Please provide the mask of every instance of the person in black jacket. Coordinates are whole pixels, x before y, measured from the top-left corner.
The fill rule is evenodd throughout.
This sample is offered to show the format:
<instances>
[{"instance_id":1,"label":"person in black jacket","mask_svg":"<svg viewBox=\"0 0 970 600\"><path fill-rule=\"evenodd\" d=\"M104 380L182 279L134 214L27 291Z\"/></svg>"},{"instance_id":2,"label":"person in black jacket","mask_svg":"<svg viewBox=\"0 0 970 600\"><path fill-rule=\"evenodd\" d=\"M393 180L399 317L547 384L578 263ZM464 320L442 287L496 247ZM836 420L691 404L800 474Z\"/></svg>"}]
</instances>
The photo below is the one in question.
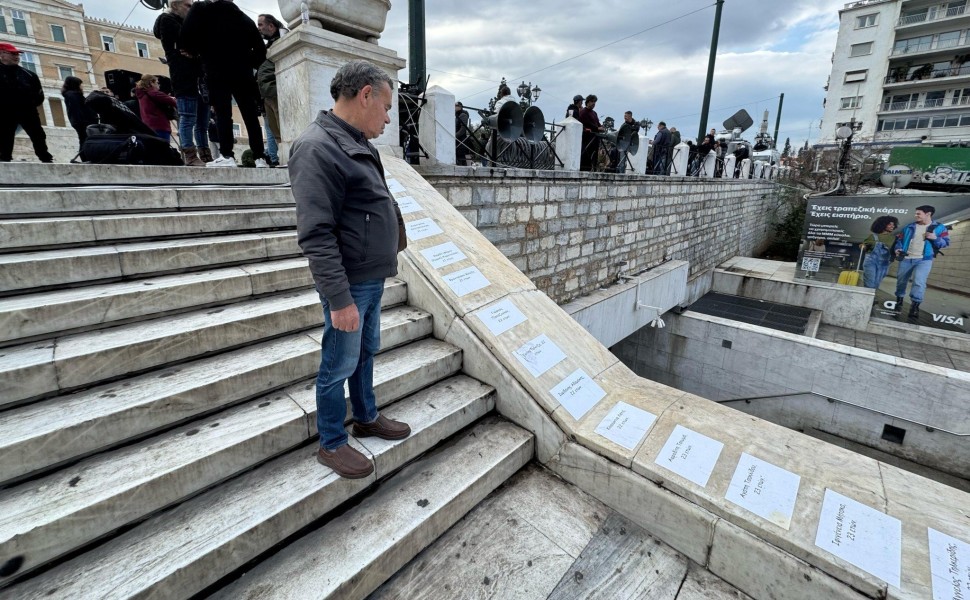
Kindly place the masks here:
<instances>
[{"instance_id":1,"label":"person in black jacket","mask_svg":"<svg viewBox=\"0 0 970 600\"><path fill-rule=\"evenodd\" d=\"M82 80L74 75L65 78L61 92L67 112L68 120L77 133L79 140L79 148L83 145L87 135L86 130L87 126L98 122L98 115L89 107L85 103L85 98L82 88Z\"/></svg>"},{"instance_id":2,"label":"person in black jacket","mask_svg":"<svg viewBox=\"0 0 970 600\"><path fill-rule=\"evenodd\" d=\"M317 426L320 436L317 460L344 478L364 478L375 469L368 458L350 446L344 424L346 413L344 384L348 377L355 436L398 440L410 435L410 426L378 414L373 386L373 358L380 346L380 307L385 278L397 275L397 254L407 246L401 211L386 184L380 154L368 140L379 137L390 120L388 114L392 107L393 82L385 71L368 62L357 59L338 69L329 90L335 102L332 111L321 111L314 122L293 142L288 167L296 207L298 242L306 258L323 306L324 322L321 365L316 382Z\"/></svg>"},{"instance_id":3,"label":"person in black jacket","mask_svg":"<svg viewBox=\"0 0 970 600\"><path fill-rule=\"evenodd\" d=\"M169 0L169 11L164 12L156 19L153 30L154 36L160 40L164 49L178 111L178 131L183 161L186 166L203 166L212 159L208 146L208 118L209 112L208 99L201 96L199 82L201 74L201 64L198 59L185 56L180 52L179 37L183 23L193 4L193 0Z\"/></svg>"},{"instance_id":4,"label":"person in black jacket","mask_svg":"<svg viewBox=\"0 0 970 600\"><path fill-rule=\"evenodd\" d=\"M42 162L49 163L53 162L53 158L48 149L45 133L41 124L38 109L45 97L38 76L19 65L21 51L10 43L0 43L0 161L9 163L12 159L14 139L18 126L22 127L32 142L35 154Z\"/></svg>"},{"instance_id":5,"label":"person in black jacket","mask_svg":"<svg viewBox=\"0 0 970 600\"><path fill-rule=\"evenodd\" d=\"M209 92L210 102L216 113L221 156L206 166L213 167L236 167L233 151L232 112L232 99L236 101L246 127L250 147L257 167L267 167L262 133L259 121L259 95L254 70L260 67L266 57L266 48L255 23L229 0L211 0L195 3L189 11L182 26L178 42L181 51L201 59Z\"/></svg>"}]
</instances>

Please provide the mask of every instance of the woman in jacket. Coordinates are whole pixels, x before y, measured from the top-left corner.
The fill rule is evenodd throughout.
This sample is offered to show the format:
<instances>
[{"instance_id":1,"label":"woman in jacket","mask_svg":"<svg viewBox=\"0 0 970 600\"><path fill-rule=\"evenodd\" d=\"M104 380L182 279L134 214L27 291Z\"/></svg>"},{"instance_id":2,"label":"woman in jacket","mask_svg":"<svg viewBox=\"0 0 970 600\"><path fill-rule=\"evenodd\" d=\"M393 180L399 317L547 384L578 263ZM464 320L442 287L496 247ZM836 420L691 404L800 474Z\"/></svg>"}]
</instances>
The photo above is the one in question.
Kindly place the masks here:
<instances>
[{"instance_id":1,"label":"woman in jacket","mask_svg":"<svg viewBox=\"0 0 970 600\"><path fill-rule=\"evenodd\" d=\"M157 76L145 73L136 84L135 95L138 100L142 120L164 140L170 141L171 133L170 114L174 114L177 109L177 103L175 99L161 91Z\"/></svg>"},{"instance_id":2,"label":"woman in jacket","mask_svg":"<svg viewBox=\"0 0 970 600\"><path fill-rule=\"evenodd\" d=\"M61 91L70 124L76 130L79 140L79 146L83 145L87 137L86 130L87 126L98 122L98 118L94 111L85 105L85 98L82 88L82 81L79 77L69 76L64 81Z\"/></svg>"},{"instance_id":3,"label":"woman in jacket","mask_svg":"<svg viewBox=\"0 0 970 600\"><path fill-rule=\"evenodd\" d=\"M878 289L881 282L887 274L893 258L892 250L895 242L895 232L899 223L896 217L887 215L878 217L873 223L870 229L871 233L861 244L862 248L867 254L864 259L863 266L863 283L866 288Z\"/></svg>"}]
</instances>

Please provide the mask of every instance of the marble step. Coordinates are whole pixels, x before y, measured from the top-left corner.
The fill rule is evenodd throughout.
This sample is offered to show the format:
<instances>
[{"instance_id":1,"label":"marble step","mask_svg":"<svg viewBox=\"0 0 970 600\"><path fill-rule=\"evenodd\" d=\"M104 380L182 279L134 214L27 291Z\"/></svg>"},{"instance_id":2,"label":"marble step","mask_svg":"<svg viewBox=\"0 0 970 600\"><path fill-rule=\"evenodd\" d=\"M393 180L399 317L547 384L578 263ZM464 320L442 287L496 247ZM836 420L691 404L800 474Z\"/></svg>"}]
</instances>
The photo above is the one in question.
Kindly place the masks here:
<instances>
[{"instance_id":1,"label":"marble step","mask_svg":"<svg viewBox=\"0 0 970 600\"><path fill-rule=\"evenodd\" d=\"M0 572L18 576L208 488L281 453L306 443L316 432L316 413L313 386L301 383L198 420L139 443L93 457L50 475L0 492ZM415 428L435 430L435 441L419 447L391 445L378 462L379 476L389 471L389 463L422 453L439 440L492 409L491 388L463 376L436 384L436 377L450 375L454 369L431 369L416 363L393 374L375 372L378 403L389 417L401 412L391 402L424 389L411 403L426 416L408 416ZM460 424L439 433L430 416L438 411L450 412L448 399L467 389L475 389L476 407L456 407ZM272 485L276 498L264 501L254 498L246 512L253 516L295 499L299 482L293 480ZM303 462L316 462L305 445L295 463L306 473ZM220 501L203 501L206 510L216 511L227 507ZM161 522L170 525L178 521L171 513L161 513ZM264 485L257 476L241 489ZM225 514L240 518L238 502ZM226 518L212 515L213 523ZM182 543L195 537L191 533Z\"/></svg>"},{"instance_id":2,"label":"marble step","mask_svg":"<svg viewBox=\"0 0 970 600\"><path fill-rule=\"evenodd\" d=\"M257 263L208 271L178 274L151 278L0 298L0 345L13 341L75 330L89 329L119 321L130 321L152 315L170 313L195 307L216 305L271 293L313 287L313 281L304 258L295 258Z\"/></svg>"},{"instance_id":3,"label":"marble step","mask_svg":"<svg viewBox=\"0 0 970 600\"><path fill-rule=\"evenodd\" d=\"M148 274L203 269L225 264L256 261L300 255L295 231L279 231L165 240L41 251L0 254L0 293L15 291L143 276Z\"/></svg>"},{"instance_id":4,"label":"marble step","mask_svg":"<svg viewBox=\"0 0 970 600\"><path fill-rule=\"evenodd\" d=\"M86 188L82 187L20 190L0 189L0 215L10 216L112 213L191 210L248 206L291 206L295 202L288 187L224 187L198 186L196 187L106 188Z\"/></svg>"},{"instance_id":5,"label":"marble step","mask_svg":"<svg viewBox=\"0 0 970 600\"><path fill-rule=\"evenodd\" d=\"M344 480L315 461L316 443L304 445L157 515L115 538L10 589L0 591L21 598L187 598L266 551L449 436L476 421L494 408L493 389L465 376L456 376L434 385L382 410L386 415L410 423L413 435L395 443L368 437L350 442L375 460L376 473L362 480ZM22 556L17 576L102 533L96 526L113 529L147 511L178 500L192 489L215 483L231 469L239 469L279 453L296 440L308 438L307 417L290 398L250 404L181 431L168 443L140 452L132 475L106 470L99 479L93 472L80 472L47 493L60 505L59 496L93 495L123 485L129 489L123 500L89 513L68 515L64 510L46 527L37 524L9 538L14 529L4 525L6 510L0 510L0 552L0 566ZM200 457L190 471L171 478L161 475L162 466L151 463L191 451L185 446L192 446ZM141 473L158 481L151 494L140 491L137 479ZM33 514L20 516L36 521L42 512L33 508L29 494L20 498ZM242 410L253 414L232 422ZM151 502L152 507L142 507L140 500ZM226 437L246 438L247 444Z\"/></svg>"},{"instance_id":6,"label":"marble step","mask_svg":"<svg viewBox=\"0 0 970 600\"><path fill-rule=\"evenodd\" d=\"M73 187L82 186L102 186L113 187L124 181L124 187L171 185L187 186L194 185L210 185L223 186L232 185L255 186L288 184L289 180L287 169L253 169L247 168L225 169L213 169L136 165L108 165L20 163L11 163L0 164L0 181L7 183L7 187L23 189L63 186ZM14 181L16 186L8 185Z\"/></svg>"},{"instance_id":7,"label":"marble step","mask_svg":"<svg viewBox=\"0 0 970 600\"><path fill-rule=\"evenodd\" d=\"M0 484L59 465L172 426L314 375L319 365L319 343L306 334L297 334L124 381L6 411L0 419ZM460 369L461 353L454 346L432 339L425 339L379 354L374 361L381 373L374 376L383 386L397 381L399 376L420 367L430 375L444 376ZM306 394L293 392L308 411L315 410L312 381L303 381ZM390 338L394 332L384 331Z\"/></svg>"},{"instance_id":8,"label":"marble step","mask_svg":"<svg viewBox=\"0 0 970 600\"><path fill-rule=\"evenodd\" d=\"M291 229L296 227L295 207L238 209L86 216L0 219L0 251L22 251L29 248L62 247L146 238L151 239L183 236L276 229Z\"/></svg>"},{"instance_id":9,"label":"marble step","mask_svg":"<svg viewBox=\"0 0 970 600\"><path fill-rule=\"evenodd\" d=\"M231 349L289 333L320 326L322 322L322 311L317 293L312 289L174 315L0 349L0 406L59 393L145 371L164 365ZM381 341L389 347L432 333L430 314L406 306L388 310L387 318L401 323L398 337Z\"/></svg>"},{"instance_id":10,"label":"marble step","mask_svg":"<svg viewBox=\"0 0 970 600\"><path fill-rule=\"evenodd\" d=\"M238 600L264 598L266 590L272 589L272 598L300 600L307 597L307 590L313 590L313 598L343 600L365 598L427 546L443 534L495 489L528 463L533 454L531 433L493 417L484 420L421 460L408 466L356 507L289 545L210 597L214 600ZM440 597L457 597L443 589L439 589ZM468 582L468 587L481 585L480 581ZM495 523L496 528L505 527L506 523Z\"/></svg>"}]
</instances>

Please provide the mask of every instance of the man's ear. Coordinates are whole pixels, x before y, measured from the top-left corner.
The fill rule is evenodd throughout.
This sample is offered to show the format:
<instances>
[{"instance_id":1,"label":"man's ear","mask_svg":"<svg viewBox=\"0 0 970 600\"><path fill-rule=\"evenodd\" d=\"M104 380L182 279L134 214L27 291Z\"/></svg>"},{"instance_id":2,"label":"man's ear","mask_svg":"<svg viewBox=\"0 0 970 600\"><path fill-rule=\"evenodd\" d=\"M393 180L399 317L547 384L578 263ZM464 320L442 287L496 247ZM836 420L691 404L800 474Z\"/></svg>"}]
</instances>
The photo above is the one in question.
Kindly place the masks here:
<instances>
[{"instance_id":1,"label":"man's ear","mask_svg":"<svg viewBox=\"0 0 970 600\"><path fill-rule=\"evenodd\" d=\"M374 94L374 90L372 85L365 85L361 90L358 97L362 100L366 100Z\"/></svg>"}]
</instances>

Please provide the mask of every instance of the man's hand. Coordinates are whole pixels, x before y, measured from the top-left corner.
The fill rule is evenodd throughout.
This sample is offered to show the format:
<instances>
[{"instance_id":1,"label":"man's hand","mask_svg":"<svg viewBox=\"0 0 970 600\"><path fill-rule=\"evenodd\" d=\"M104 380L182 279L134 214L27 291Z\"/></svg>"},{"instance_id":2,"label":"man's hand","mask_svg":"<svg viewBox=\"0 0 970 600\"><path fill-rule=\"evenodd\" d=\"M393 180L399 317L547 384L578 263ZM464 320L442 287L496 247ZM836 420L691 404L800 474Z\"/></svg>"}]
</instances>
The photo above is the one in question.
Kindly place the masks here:
<instances>
[{"instance_id":1,"label":"man's hand","mask_svg":"<svg viewBox=\"0 0 970 600\"><path fill-rule=\"evenodd\" d=\"M937 239L937 235L934 233L929 231L925 233L925 239L929 240L933 240Z\"/></svg>"},{"instance_id":2,"label":"man's hand","mask_svg":"<svg viewBox=\"0 0 970 600\"><path fill-rule=\"evenodd\" d=\"M331 310L331 319L333 327L340 331L349 332L356 331L359 325L359 314L355 303L338 310Z\"/></svg>"}]
</instances>

